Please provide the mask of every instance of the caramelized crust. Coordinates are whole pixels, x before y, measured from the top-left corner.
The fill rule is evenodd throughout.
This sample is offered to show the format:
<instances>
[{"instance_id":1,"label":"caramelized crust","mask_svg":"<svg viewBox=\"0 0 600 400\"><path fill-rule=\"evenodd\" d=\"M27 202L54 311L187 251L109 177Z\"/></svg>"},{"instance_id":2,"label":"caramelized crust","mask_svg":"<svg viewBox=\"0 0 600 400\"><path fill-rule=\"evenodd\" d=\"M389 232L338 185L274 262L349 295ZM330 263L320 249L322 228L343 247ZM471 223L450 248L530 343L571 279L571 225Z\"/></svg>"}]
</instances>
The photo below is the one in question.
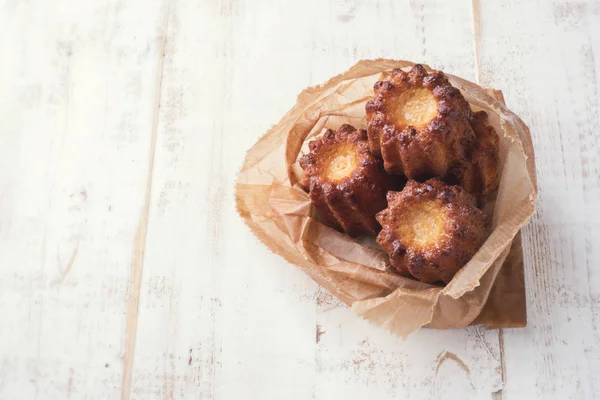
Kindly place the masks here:
<instances>
[{"instance_id":1,"label":"caramelized crust","mask_svg":"<svg viewBox=\"0 0 600 400\"><path fill-rule=\"evenodd\" d=\"M466 155L465 151L475 138L469 122L471 115L470 106L459 91L450 84L446 76L440 71L434 71L429 75L422 65L415 65L408 73L398 69L393 70L390 80L377 82L374 86L375 98L366 103L367 126L370 149L374 154L382 156L386 170L391 173L403 175L410 179L426 179L434 176L445 177L454 166L464 164Z\"/></svg>"},{"instance_id":2,"label":"caramelized crust","mask_svg":"<svg viewBox=\"0 0 600 400\"><path fill-rule=\"evenodd\" d=\"M376 215L378 220L383 226L376 240L388 254L392 265L403 275L412 276L426 283L450 282L457 271L469 261L486 239L486 218L482 211L475 207L473 197L458 186L449 186L435 178L422 183L410 180L401 192L390 191L387 195L388 207Z\"/></svg>"},{"instance_id":3,"label":"caramelized crust","mask_svg":"<svg viewBox=\"0 0 600 400\"><path fill-rule=\"evenodd\" d=\"M387 174L383 168L382 162L369 151L366 130L356 130L352 125L343 125L336 131L328 130L321 138L309 143L310 152L301 158L300 164L304 171L303 185L309 193L311 201L317 211L319 218L328 225L351 235L376 234L380 228L374 215L386 206L385 193L394 187L394 179Z\"/></svg>"},{"instance_id":4,"label":"caramelized crust","mask_svg":"<svg viewBox=\"0 0 600 400\"><path fill-rule=\"evenodd\" d=\"M464 189L476 196L485 196L497 189L499 184L499 138L494 128L488 124L488 114L484 111L480 111L473 114L471 125L476 137L475 141L468 151L468 162L461 168L457 170L455 181L461 184Z\"/></svg>"}]
</instances>

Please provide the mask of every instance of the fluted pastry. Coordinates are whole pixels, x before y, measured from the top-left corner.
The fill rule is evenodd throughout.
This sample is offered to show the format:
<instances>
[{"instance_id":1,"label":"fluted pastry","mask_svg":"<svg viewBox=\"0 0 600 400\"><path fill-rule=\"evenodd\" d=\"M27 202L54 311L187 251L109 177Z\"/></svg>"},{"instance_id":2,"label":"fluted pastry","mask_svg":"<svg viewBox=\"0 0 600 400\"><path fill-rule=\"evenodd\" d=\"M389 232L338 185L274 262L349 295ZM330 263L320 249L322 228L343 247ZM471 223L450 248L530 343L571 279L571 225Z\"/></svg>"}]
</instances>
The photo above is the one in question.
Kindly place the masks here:
<instances>
[{"instance_id":1,"label":"fluted pastry","mask_svg":"<svg viewBox=\"0 0 600 400\"><path fill-rule=\"evenodd\" d=\"M369 151L366 130L356 130L352 125L343 125L336 131L328 130L321 138L309 143L310 152L301 158L300 164L304 171L303 185L308 192L320 219L330 226L354 236L364 234L376 234L380 227L374 216L386 206L386 192L399 180L391 177L385 172L381 161Z\"/></svg>"},{"instance_id":2,"label":"fluted pastry","mask_svg":"<svg viewBox=\"0 0 600 400\"><path fill-rule=\"evenodd\" d=\"M461 168L457 169L457 176L454 181L458 182L467 191L479 197L485 196L494 191L498 188L499 180L499 138L494 128L488 122L488 114L484 111L480 111L473 114L471 121L471 125L476 137L475 141L469 149L467 154L468 162Z\"/></svg>"},{"instance_id":3,"label":"fluted pastry","mask_svg":"<svg viewBox=\"0 0 600 400\"><path fill-rule=\"evenodd\" d=\"M387 195L388 207L377 214L377 219L383 227L376 240L388 254L392 265L402 275L414 277L425 283L450 282L458 270L467 263L482 245L486 237L486 217L474 204L474 198L460 187L447 185L435 177L423 183L409 181L401 192L390 191Z\"/></svg>"},{"instance_id":4,"label":"fluted pastry","mask_svg":"<svg viewBox=\"0 0 600 400\"><path fill-rule=\"evenodd\" d=\"M366 103L367 128L370 148L374 154L382 156L386 170L391 173L403 175L410 179L426 179L432 177L445 177L453 167L464 164L466 157L466 150L474 140L474 134L469 122L472 113L469 105L458 89L452 86L445 75L438 70L428 74L423 66L417 64L408 72L398 69L393 70L389 80L377 82L374 87L375 98Z\"/></svg>"}]
</instances>

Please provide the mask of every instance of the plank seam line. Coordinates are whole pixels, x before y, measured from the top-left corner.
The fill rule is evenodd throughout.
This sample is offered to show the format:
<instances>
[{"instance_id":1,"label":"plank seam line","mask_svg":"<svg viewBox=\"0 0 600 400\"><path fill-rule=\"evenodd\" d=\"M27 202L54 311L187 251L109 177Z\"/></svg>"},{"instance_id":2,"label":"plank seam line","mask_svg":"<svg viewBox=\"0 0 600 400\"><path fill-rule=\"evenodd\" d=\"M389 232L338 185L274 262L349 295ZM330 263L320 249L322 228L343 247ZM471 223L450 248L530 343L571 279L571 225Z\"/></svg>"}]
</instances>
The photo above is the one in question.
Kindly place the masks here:
<instances>
[{"instance_id":1,"label":"plank seam line","mask_svg":"<svg viewBox=\"0 0 600 400\"><path fill-rule=\"evenodd\" d=\"M164 63L169 23L170 7L171 0L167 0L163 34L159 39L159 62L157 67L154 104L150 146L144 206L141 211L136 236L134 243L133 259L131 267L131 289L128 300L126 326L125 348L123 374L121 393L121 400L129 400L131 396L132 377L135 352L140 294L148 225L152 187L155 153L161 100Z\"/></svg>"},{"instance_id":2,"label":"plank seam line","mask_svg":"<svg viewBox=\"0 0 600 400\"><path fill-rule=\"evenodd\" d=\"M480 11L479 13L480 7L479 0L472 0L472 8L473 36L473 40L475 60L475 71L477 83L480 83L481 73L480 67L479 46L478 40L480 36L481 30Z\"/></svg>"},{"instance_id":3,"label":"plank seam line","mask_svg":"<svg viewBox=\"0 0 600 400\"><path fill-rule=\"evenodd\" d=\"M506 394L505 390L506 386L506 377L507 379L506 370L505 356L504 341L504 333L503 329L499 329L498 333L499 347L500 352L501 372L501 376L503 387L501 390L501 399L506 399Z\"/></svg>"},{"instance_id":4,"label":"plank seam line","mask_svg":"<svg viewBox=\"0 0 600 400\"><path fill-rule=\"evenodd\" d=\"M481 36L480 6L479 0L472 0L472 7L473 35L473 39L475 62L475 66L476 80L478 84L481 84L481 70L479 48L479 40ZM506 396L505 390L507 378L505 358L504 339L504 333L503 329L498 329L498 338L500 354L501 376L503 386L500 392L501 398L505 400Z\"/></svg>"}]
</instances>

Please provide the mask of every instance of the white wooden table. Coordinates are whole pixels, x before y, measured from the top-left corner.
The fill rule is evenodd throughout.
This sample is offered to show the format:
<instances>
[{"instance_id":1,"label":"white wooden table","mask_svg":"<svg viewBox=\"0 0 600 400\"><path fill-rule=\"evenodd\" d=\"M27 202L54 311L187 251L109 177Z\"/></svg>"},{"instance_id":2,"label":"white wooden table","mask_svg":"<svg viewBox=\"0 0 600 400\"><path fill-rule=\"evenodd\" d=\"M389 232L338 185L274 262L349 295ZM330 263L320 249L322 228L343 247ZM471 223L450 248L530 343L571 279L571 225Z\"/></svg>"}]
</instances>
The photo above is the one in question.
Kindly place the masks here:
<instances>
[{"instance_id":1,"label":"white wooden table","mask_svg":"<svg viewBox=\"0 0 600 400\"><path fill-rule=\"evenodd\" d=\"M599 1L443 0L384 1L366 0L246 0L1 0L0 9L0 399L402 399L406 398L579 399L600 398L600 7ZM530 124L536 151L540 193L537 213L524 232L529 327L517 330L486 331L480 327L451 331L421 330L403 341L358 318L299 271L264 248L242 223L233 206L233 183L246 150L295 103L296 93L345 70L360 59L382 57L420 61L504 92L508 106Z\"/></svg>"}]
</instances>

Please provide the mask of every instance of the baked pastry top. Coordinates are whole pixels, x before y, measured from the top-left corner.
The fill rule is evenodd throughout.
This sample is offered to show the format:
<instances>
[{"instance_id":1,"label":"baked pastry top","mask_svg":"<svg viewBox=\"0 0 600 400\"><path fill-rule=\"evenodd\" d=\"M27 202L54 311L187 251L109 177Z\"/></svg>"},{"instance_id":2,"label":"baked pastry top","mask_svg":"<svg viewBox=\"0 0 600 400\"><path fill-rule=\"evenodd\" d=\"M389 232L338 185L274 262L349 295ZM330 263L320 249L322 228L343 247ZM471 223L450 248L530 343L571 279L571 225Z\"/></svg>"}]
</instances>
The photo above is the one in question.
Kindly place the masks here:
<instances>
[{"instance_id":1,"label":"baked pastry top","mask_svg":"<svg viewBox=\"0 0 600 400\"><path fill-rule=\"evenodd\" d=\"M302 186L309 192L310 198L321 220L330 226L354 236L365 234L376 234L380 228L374 215L386 207L386 194L388 190L398 186L399 180L393 178L386 173L380 160L369 151L366 130L357 130L353 126L345 124L335 131L327 130L322 137L309 143L309 153L300 158L300 165L304 171Z\"/></svg>"},{"instance_id":2,"label":"baked pastry top","mask_svg":"<svg viewBox=\"0 0 600 400\"><path fill-rule=\"evenodd\" d=\"M383 227L376 240L388 254L392 265L402 275L414 277L426 283L444 282L449 283L458 270L466 264L478 250L485 240L487 223L486 216L475 205L474 197L458 186L450 186L435 178L422 183L410 180L401 192L390 191L387 195L388 207L376 215L377 219Z\"/></svg>"},{"instance_id":3,"label":"baked pastry top","mask_svg":"<svg viewBox=\"0 0 600 400\"><path fill-rule=\"evenodd\" d=\"M470 106L458 89L452 86L445 75L440 71L427 72L423 66L417 64L408 72L398 69L393 70L389 80L377 82L374 86L375 98L366 103L367 128L370 148L373 153L383 158L385 168L388 172L405 176L410 179L426 179L432 177L446 177L452 168L463 164L466 159L466 151L476 137L469 123L472 114Z\"/></svg>"}]
</instances>

